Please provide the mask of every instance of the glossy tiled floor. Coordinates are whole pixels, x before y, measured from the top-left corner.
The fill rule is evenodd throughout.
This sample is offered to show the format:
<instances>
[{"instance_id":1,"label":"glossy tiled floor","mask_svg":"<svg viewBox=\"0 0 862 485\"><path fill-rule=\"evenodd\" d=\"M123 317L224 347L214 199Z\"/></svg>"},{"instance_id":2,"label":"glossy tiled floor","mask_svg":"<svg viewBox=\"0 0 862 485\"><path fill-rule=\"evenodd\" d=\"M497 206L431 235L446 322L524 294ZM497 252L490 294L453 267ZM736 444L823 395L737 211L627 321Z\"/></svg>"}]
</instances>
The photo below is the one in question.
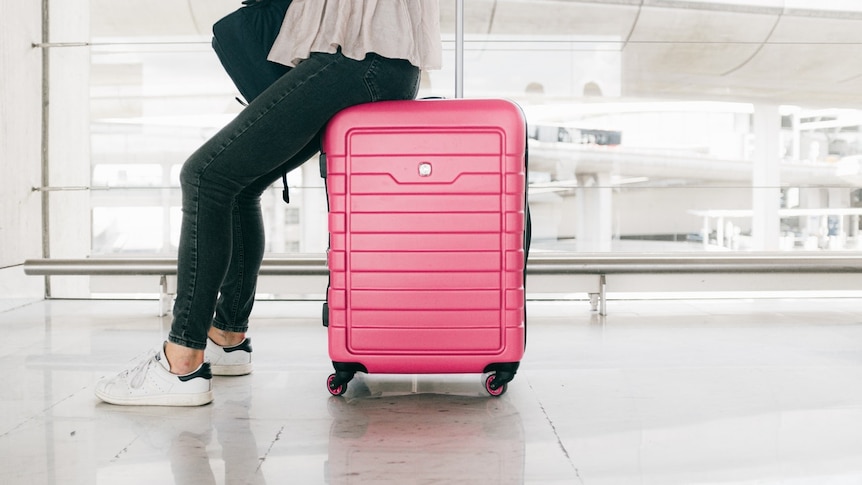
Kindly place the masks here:
<instances>
[{"instance_id":1,"label":"glossy tiled floor","mask_svg":"<svg viewBox=\"0 0 862 485\"><path fill-rule=\"evenodd\" d=\"M330 397L323 385L329 371L324 332L317 319L319 303L260 302L253 323L256 369L252 376L214 379L216 402L200 408L124 408L101 404L92 393L97 378L111 374L162 340L168 321L155 316L156 302L55 301L30 304L0 312L0 362L3 378L0 403L0 484L217 484L470 483L653 484L731 483L862 484L862 301L857 299L610 302L610 315L603 319L590 313L586 302L532 304L528 349L521 371L502 398L486 397L477 376L369 376L353 381L344 398Z\"/></svg>"}]
</instances>

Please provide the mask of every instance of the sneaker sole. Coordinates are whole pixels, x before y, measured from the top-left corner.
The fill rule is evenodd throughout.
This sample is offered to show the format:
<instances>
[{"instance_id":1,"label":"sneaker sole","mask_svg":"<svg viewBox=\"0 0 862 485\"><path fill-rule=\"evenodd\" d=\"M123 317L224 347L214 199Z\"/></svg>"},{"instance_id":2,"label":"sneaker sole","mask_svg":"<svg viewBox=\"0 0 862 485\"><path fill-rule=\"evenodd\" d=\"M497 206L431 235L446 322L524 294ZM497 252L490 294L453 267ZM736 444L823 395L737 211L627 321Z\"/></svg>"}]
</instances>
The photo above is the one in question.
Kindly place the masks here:
<instances>
[{"instance_id":1,"label":"sneaker sole","mask_svg":"<svg viewBox=\"0 0 862 485\"><path fill-rule=\"evenodd\" d=\"M200 406L211 403L214 399L212 391L195 394L174 394L154 396L146 396L131 398L117 398L104 394L97 390L95 393L97 397L103 401L110 404L130 406L162 406L185 407Z\"/></svg>"},{"instance_id":2,"label":"sneaker sole","mask_svg":"<svg viewBox=\"0 0 862 485\"><path fill-rule=\"evenodd\" d=\"M239 376L251 374L253 367L251 363L245 364L221 365L211 365L211 371L213 376Z\"/></svg>"}]
</instances>

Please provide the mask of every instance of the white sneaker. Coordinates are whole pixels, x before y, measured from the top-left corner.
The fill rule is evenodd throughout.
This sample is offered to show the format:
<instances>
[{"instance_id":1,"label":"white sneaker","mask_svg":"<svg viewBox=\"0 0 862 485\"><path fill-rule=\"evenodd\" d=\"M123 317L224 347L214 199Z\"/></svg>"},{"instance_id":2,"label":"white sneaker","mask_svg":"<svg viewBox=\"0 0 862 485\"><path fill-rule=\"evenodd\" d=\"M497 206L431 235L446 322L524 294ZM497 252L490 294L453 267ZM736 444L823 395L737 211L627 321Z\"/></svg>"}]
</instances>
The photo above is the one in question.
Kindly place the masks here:
<instances>
[{"instance_id":1,"label":"white sneaker","mask_svg":"<svg viewBox=\"0 0 862 485\"><path fill-rule=\"evenodd\" d=\"M212 374L209 363L205 362L193 372L182 376L170 373L169 366L163 349L158 352L152 351L134 368L124 371L112 378L104 379L96 384L95 395L105 402L120 405L179 406L197 406L207 404L213 401L213 396L211 382Z\"/></svg>"},{"instance_id":2,"label":"white sneaker","mask_svg":"<svg viewBox=\"0 0 862 485\"><path fill-rule=\"evenodd\" d=\"M246 375L252 372L251 354L252 350L251 344L249 338L245 338L240 344L229 347L221 347L209 338L205 352L205 360L211 364L211 370L213 375L222 376L237 376Z\"/></svg>"}]
</instances>

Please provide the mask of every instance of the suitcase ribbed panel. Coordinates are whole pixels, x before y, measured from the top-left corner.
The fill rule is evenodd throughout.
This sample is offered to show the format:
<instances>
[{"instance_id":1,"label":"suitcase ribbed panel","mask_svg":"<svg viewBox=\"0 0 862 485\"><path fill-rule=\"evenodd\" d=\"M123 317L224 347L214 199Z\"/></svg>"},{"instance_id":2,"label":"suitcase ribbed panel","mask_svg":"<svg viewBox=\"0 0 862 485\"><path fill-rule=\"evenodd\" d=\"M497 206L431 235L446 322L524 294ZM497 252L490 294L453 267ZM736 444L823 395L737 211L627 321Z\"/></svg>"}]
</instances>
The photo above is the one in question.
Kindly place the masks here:
<instances>
[{"instance_id":1,"label":"suitcase ribbed panel","mask_svg":"<svg viewBox=\"0 0 862 485\"><path fill-rule=\"evenodd\" d=\"M497 100L378 102L347 109L332 120L325 136L330 236L329 266L331 274L329 301L330 355L334 361L363 363L370 372L481 372L483 363L519 361L523 353L524 337L523 249L525 174L524 159L525 127L519 108L508 102ZM403 354L407 359L391 358Z\"/></svg>"}]
</instances>

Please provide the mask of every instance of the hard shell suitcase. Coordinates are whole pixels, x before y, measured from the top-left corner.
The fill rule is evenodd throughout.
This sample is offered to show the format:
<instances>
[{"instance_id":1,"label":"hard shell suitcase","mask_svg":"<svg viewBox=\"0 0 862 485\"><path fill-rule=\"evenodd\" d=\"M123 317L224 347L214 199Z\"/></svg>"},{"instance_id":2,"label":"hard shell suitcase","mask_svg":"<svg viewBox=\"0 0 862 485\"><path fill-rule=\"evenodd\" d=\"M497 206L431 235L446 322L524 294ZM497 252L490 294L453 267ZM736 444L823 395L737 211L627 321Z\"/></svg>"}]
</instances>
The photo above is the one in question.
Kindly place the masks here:
<instances>
[{"instance_id":1,"label":"hard shell suitcase","mask_svg":"<svg viewBox=\"0 0 862 485\"><path fill-rule=\"evenodd\" d=\"M327 379L331 394L342 394L355 373L488 373L484 386L491 395L502 395L517 369L525 349L525 268L528 239L526 201L526 123L521 109L512 102L497 98L376 102L351 107L334 116L324 134L320 171L326 178L329 213L330 247L328 254L330 283L323 321L328 327L329 353L336 371Z\"/></svg>"}]
</instances>

